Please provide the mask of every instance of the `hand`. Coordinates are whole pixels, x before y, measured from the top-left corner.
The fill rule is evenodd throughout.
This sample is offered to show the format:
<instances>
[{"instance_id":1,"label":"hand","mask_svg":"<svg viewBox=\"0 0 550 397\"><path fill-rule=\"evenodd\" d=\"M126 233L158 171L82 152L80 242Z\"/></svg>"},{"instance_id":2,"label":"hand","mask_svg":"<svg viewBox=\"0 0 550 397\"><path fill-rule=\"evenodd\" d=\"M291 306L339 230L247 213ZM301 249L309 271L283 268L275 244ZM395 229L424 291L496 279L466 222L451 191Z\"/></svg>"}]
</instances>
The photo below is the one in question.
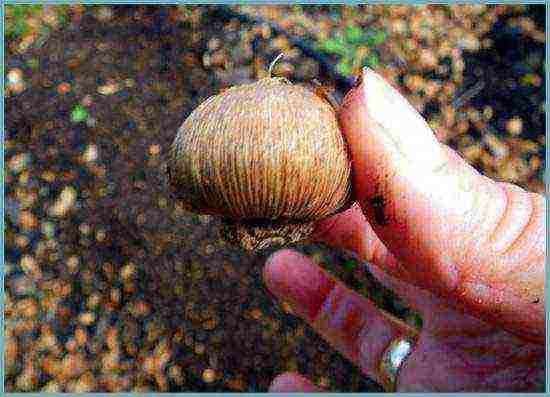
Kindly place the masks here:
<instances>
[{"instance_id":1,"label":"hand","mask_svg":"<svg viewBox=\"0 0 550 397\"><path fill-rule=\"evenodd\" d=\"M335 348L388 389L400 391L534 391L544 383L545 336L544 285L545 233L545 201L542 196L524 191L513 185L495 182L479 174L453 151L438 142L423 119L402 96L375 73L367 69L358 85L346 96L341 113L341 121L352 159L357 204L349 210L319 224L317 230L318 239L336 247L355 252L379 280L407 300L423 317L423 327L419 334L405 324L376 308L372 302L347 288L304 256L289 250L278 251L269 259L264 272L266 284L273 294L286 302ZM298 374L282 374L273 383L270 391L316 391L316 386ZM395 347L400 341L405 357L388 366L383 357L400 352Z\"/></svg>"}]
</instances>

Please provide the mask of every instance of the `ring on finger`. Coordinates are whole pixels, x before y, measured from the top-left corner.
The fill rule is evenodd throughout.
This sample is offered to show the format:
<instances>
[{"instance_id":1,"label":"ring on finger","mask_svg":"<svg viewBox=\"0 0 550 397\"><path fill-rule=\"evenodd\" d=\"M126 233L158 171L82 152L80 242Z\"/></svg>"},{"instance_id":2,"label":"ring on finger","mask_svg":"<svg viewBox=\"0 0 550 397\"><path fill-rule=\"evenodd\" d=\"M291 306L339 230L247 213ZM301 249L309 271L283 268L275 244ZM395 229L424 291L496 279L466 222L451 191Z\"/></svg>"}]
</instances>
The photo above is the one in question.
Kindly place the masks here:
<instances>
[{"instance_id":1,"label":"ring on finger","mask_svg":"<svg viewBox=\"0 0 550 397\"><path fill-rule=\"evenodd\" d=\"M413 337L405 336L399 336L391 341L387 348L383 351L380 361L378 370L382 385L388 392L395 392L396 390L398 373L414 348L416 341Z\"/></svg>"}]
</instances>

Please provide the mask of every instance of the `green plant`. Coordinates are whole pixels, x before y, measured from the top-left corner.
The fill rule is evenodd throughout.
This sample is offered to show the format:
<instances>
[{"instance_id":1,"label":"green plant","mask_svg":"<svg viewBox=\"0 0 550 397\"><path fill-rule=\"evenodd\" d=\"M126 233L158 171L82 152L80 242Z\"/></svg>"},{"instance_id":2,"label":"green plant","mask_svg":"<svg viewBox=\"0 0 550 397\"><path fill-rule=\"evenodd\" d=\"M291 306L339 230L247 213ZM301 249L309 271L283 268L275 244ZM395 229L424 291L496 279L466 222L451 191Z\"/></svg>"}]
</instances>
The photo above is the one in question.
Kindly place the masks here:
<instances>
[{"instance_id":1,"label":"green plant","mask_svg":"<svg viewBox=\"0 0 550 397\"><path fill-rule=\"evenodd\" d=\"M42 11L43 5L6 5L6 19L5 34L8 39L21 37L28 33L30 29L27 18L39 15Z\"/></svg>"},{"instance_id":2,"label":"green plant","mask_svg":"<svg viewBox=\"0 0 550 397\"><path fill-rule=\"evenodd\" d=\"M44 5L36 4L22 4L20 5L7 5L5 9L6 14L5 23L5 36L7 40L19 40L30 34L37 33L36 42L40 46L47 38L52 28L52 19L44 18L47 9ZM67 5L58 5L56 6L50 6L49 10L53 10L58 26L63 26L67 23L69 6ZM33 20L39 23L30 22Z\"/></svg>"},{"instance_id":3,"label":"green plant","mask_svg":"<svg viewBox=\"0 0 550 397\"><path fill-rule=\"evenodd\" d=\"M326 53L339 56L339 60L336 68L338 72L345 76L350 76L358 69L364 66L375 67L379 65L379 59L375 48L380 45L387 39L387 33L383 30L368 29L366 30L354 24L347 26L344 31L337 34L333 37L319 44L318 49Z\"/></svg>"},{"instance_id":4,"label":"green plant","mask_svg":"<svg viewBox=\"0 0 550 397\"><path fill-rule=\"evenodd\" d=\"M71 112L71 120L73 123L77 123L85 121L88 117L89 115L85 107L81 105L76 105Z\"/></svg>"}]
</instances>

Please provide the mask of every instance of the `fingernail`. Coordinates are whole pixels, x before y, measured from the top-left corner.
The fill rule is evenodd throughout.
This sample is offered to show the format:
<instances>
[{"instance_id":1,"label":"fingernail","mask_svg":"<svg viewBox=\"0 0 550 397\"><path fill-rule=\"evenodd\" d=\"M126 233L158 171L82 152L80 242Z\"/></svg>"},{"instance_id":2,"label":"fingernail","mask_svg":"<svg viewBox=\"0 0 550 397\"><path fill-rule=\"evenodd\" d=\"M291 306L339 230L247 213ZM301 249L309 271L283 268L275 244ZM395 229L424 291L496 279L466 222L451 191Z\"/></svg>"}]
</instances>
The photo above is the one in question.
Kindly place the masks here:
<instances>
[{"instance_id":1,"label":"fingernail","mask_svg":"<svg viewBox=\"0 0 550 397\"><path fill-rule=\"evenodd\" d=\"M268 260L264 270L264 279L271 293L276 296L278 300L287 302L295 314L308 320L313 318L333 285L333 281L320 269L313 264L310 259L296 252L288 250L283 250L272 255Z\"/></svg>"},{"instance_id":2,"label":"fingernail","mask_svg":"<svg viewBox=\"0 0 550 397\"><path fill-rule=\"evenodd\" d=\"M406 159L419 165L426 162L431 169L434 163L444 159L444 154L434 134L424 119L410 103L391 85L382 77L366 66L363 70L362 83L360 87L364 98L365 109L369 118L374 124L379 126L378 131L386 135Z\"/></svg>"}]
</instances>

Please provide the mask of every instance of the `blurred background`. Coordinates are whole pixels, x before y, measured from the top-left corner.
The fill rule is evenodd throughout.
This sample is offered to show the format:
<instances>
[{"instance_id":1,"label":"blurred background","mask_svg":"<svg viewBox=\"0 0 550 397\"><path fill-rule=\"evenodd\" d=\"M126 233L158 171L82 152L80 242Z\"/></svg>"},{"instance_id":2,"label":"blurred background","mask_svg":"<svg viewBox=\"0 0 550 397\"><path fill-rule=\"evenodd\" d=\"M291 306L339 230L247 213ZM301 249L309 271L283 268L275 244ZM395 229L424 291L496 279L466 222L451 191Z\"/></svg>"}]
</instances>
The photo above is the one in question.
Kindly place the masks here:
<instances>
[{"instance_id":1,"label":"blurred background","mask_svg":"<svg viewBox=\"0 0 550 397\"><path fill-rule=\"evenodd\" d=\"M337 391L363 392L383 390L316 336L285 304L274 302L261 283L261 270L269 251L252 255L226 245L217 238L217 220L184 212L171 202L160 167L179 125L200 102L230 85L250 82L267 75L268 64L282 51L286 55L274 67L274 74L299 82L318 80L344 94L363 65L372 67L392 82L426 118L440 140L452 146L477 169L494 179L516 183L527 189L544 193L545 143L545 5L361 6L200 6L146 7L7 5L6 10L5 103L5 386L7 391L171 391L266 391L271 380L281 371L299 371L323 387ZM422 319L389 291L382 288L356 260L317 244L296 247L380 306L419 328Z\"/></svg>"}]
</instances>

